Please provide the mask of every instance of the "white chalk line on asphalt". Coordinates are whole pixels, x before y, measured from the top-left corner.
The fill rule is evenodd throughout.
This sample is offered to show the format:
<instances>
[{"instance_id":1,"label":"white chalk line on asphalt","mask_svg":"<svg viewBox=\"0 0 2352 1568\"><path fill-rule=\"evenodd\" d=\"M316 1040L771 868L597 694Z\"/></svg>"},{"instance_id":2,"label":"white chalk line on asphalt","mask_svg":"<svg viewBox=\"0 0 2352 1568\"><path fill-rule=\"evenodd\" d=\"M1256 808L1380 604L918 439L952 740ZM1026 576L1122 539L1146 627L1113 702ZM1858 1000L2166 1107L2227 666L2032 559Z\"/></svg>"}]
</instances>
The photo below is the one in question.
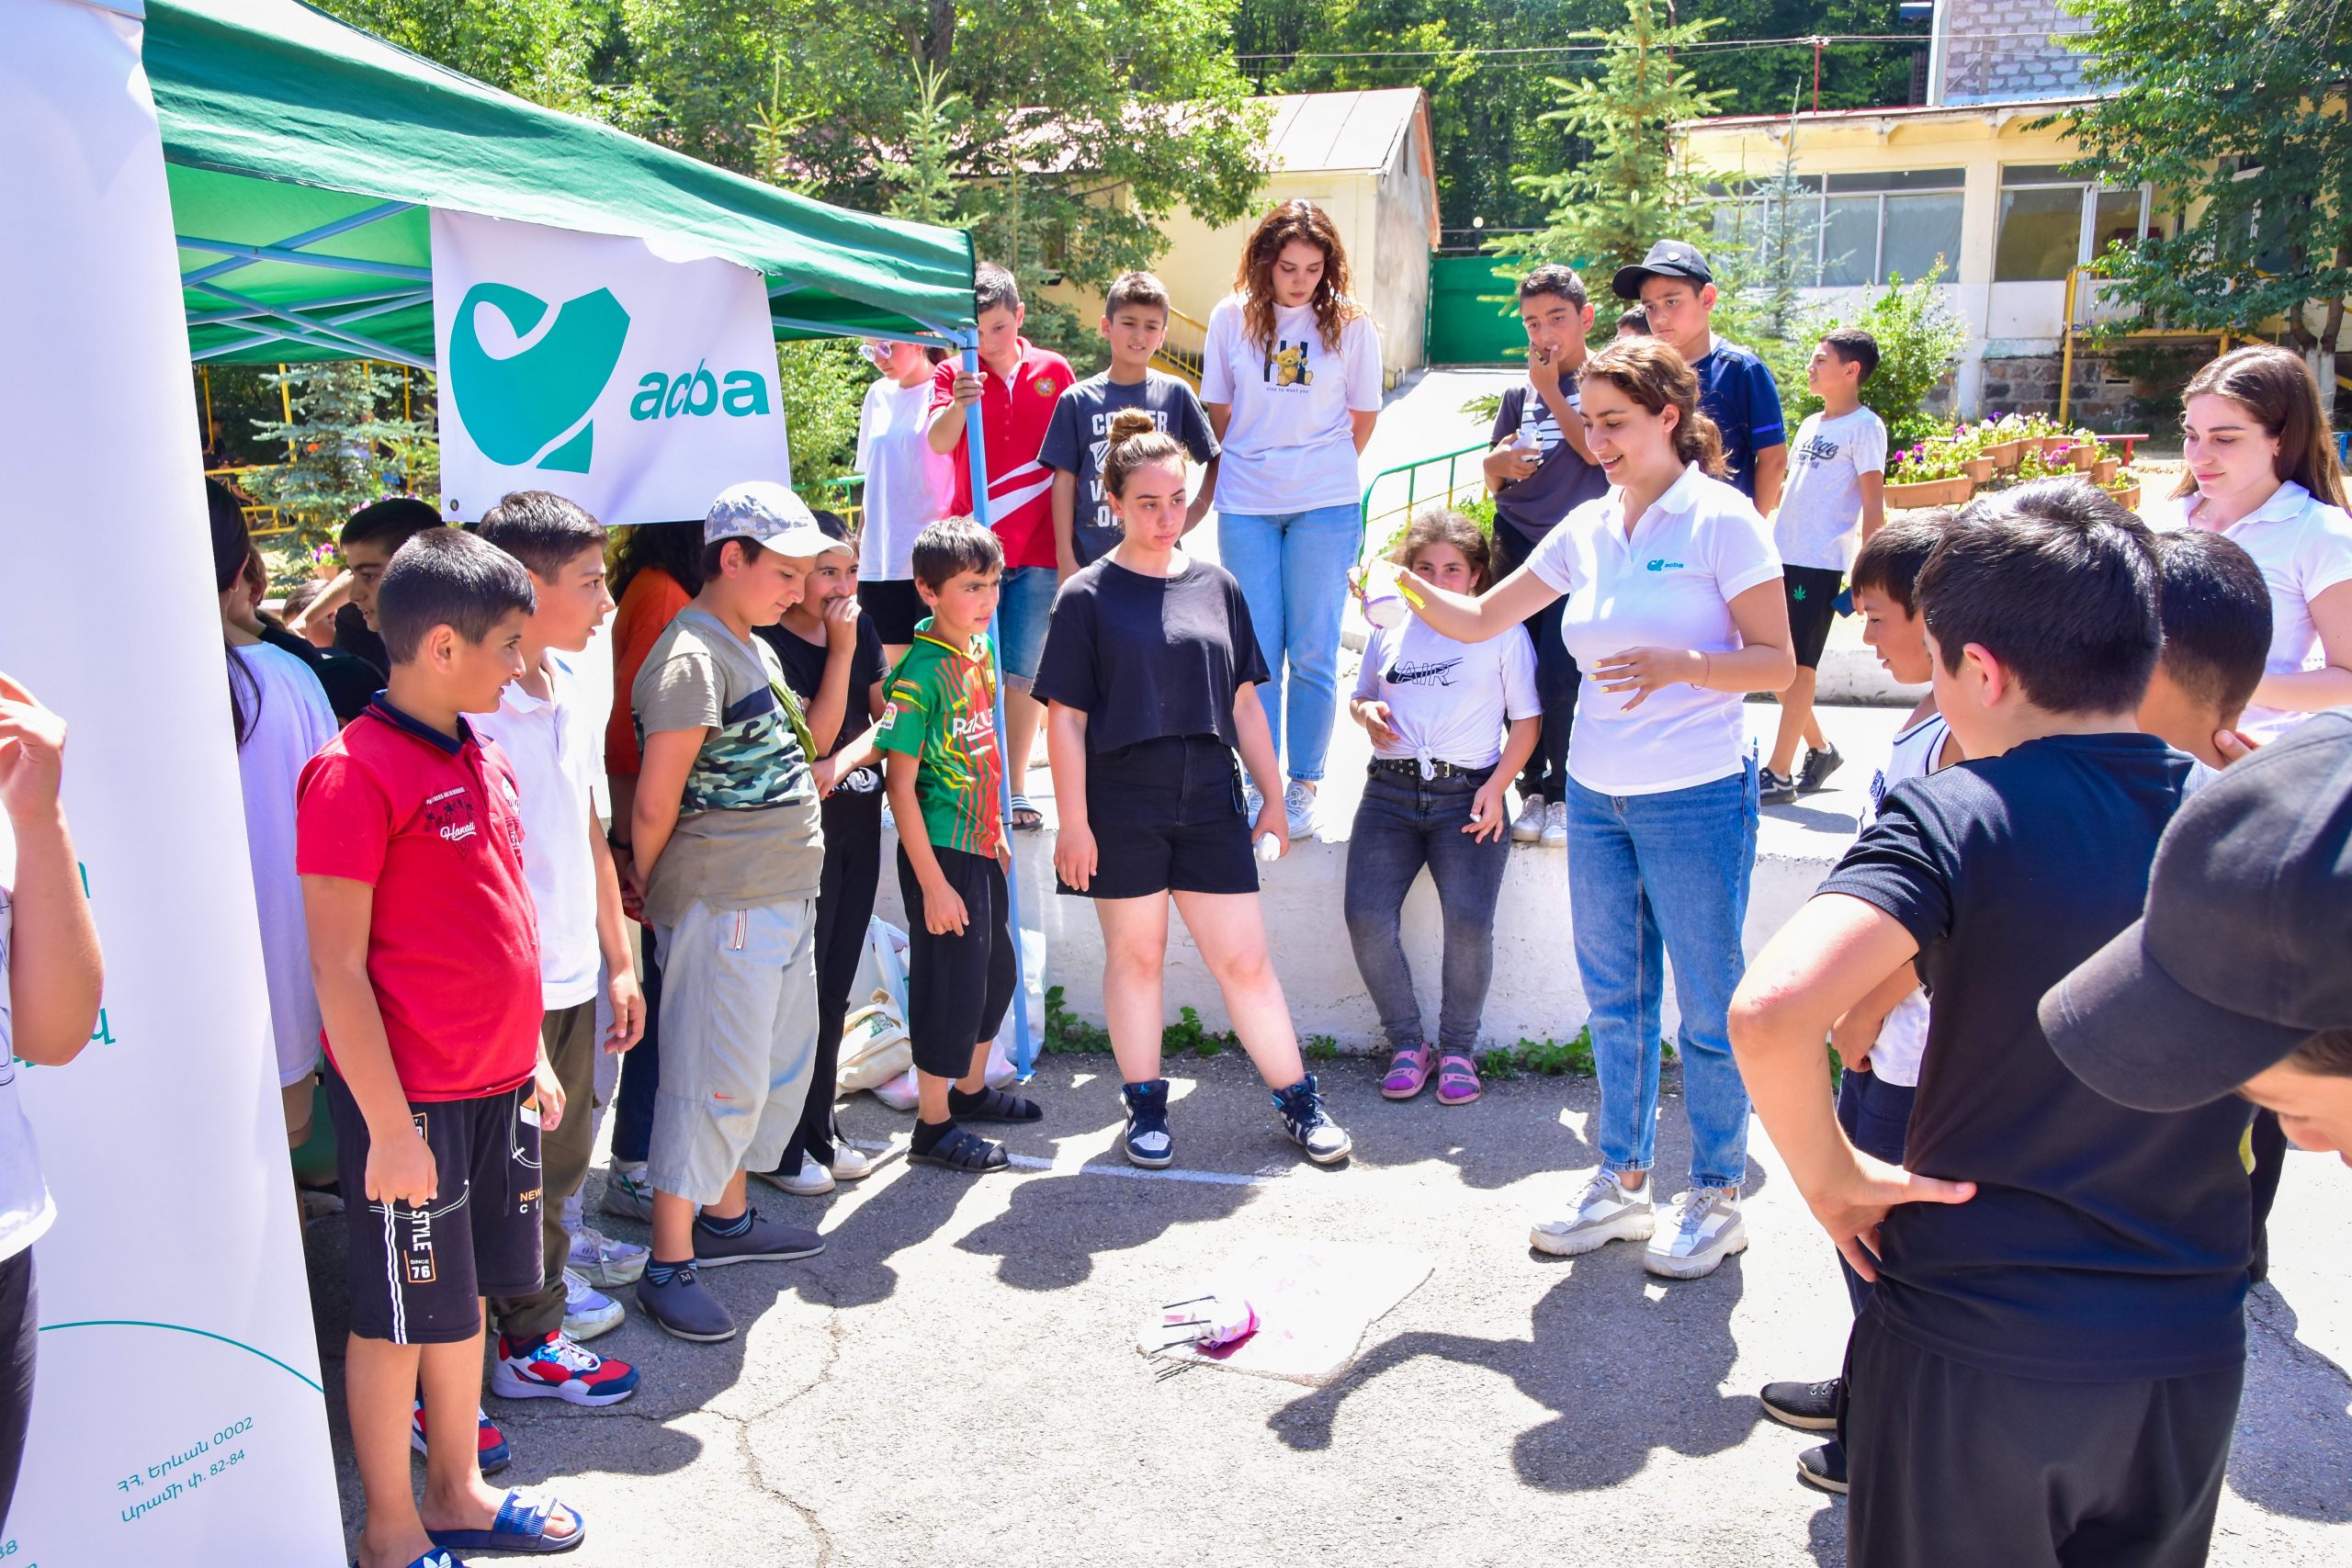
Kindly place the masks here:
<instances>
[{"instance_id":1,"label":"white chalk line on asphalt","mask_svg":"<svg viewBox=\"0 0 2352 1568\"><path fill-rule=\"evenodd\" d=\"M1219 1186L1255 1186L1282 1178L1288 1173L1277 1171L1248 1175L1206 1170L1151 1169L1135 1167L1089 1164L1080 1160L1051 1160L1008 1151L1008 1162L1016 1168L1038 1171L1089 1174L1144 1181L1174 1181ZM896 1145L865 1140L847 1140L854 1146L870 1153L882 1153Z\"/></svg>"}]
</instances>

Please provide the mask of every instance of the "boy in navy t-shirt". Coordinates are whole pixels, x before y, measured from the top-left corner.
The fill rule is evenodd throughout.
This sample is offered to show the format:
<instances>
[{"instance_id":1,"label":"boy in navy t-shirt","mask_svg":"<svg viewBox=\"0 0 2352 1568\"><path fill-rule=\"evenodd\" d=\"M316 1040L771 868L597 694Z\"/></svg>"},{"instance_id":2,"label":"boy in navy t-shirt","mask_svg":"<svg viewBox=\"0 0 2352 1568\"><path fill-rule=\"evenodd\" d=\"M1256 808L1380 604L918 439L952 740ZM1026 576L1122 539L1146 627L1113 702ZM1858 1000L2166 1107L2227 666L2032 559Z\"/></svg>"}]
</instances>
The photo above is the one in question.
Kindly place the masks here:
<instances>
[{"instance_id":1,"label":"boy in navy t-shirt","mask_svg":"<svg viewBox=\"0 0 2352 1568\"><path fill-rule=\"evenodd\" d=\"M1620 269L1611 281L1614 294L1644 306L1650 333L1679 352L1700 378L1702 410L1719 426L1730 479L1767 516L1777 508L1788 458L1784 418L1777 386L1767 367L1754 352L1714 336L1711 316L1718 295L1706 257L1697 248L1679 240L1655 243L1643 263Z\"/></svg>"},{"instance_id":2,"label":"boy in navy t-shirt","mask_svg":"<svg viewBox=\"0 0 2352 1568\"><path fill-rule=\"evenodd\" d=\"M1857 1272L1878 1282L1849 1342L1840 1432L1851 1475L1849 1556L1877 1568L2064 1562L2188 1565L2204 1562L2243 1380L2249 1200L2238 1151L2248 1111L2234 1101L2165 1115L2130 1111L2090 1091L2057 1058L2036 1014L2042 993L2139 917L2158 837L2184 796L2190 762L2133 722L2158 651L2157 570L2145 525L2087 483L2052 479L1973 504L1953 522L1918 578L1939 708L1969 760L1896 787L1835 872L1750 966L1732 1006L1731 1040L1754 1102L1810 1206ZM1903 1168L1860 1155L1832 1117L1824 1041L1838 1021L1905 962L1915 964L1933 1002Z\"/></svg>"}]
</instances>

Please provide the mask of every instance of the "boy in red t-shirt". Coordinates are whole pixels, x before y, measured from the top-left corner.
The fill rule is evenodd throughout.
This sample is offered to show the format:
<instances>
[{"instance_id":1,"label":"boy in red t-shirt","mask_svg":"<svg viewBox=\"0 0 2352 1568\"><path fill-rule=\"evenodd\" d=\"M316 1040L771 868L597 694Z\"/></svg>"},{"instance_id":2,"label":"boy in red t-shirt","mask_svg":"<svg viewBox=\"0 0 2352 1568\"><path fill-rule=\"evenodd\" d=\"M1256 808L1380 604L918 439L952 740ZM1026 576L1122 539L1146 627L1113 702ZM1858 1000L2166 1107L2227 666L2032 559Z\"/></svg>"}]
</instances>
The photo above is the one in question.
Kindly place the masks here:
<instances>
[{"instance_id":1,"label":"boy in red t-shirt","mask_svg":"<svg viewBox=\"0 0 2352 1568\"><path fill-rule=\"evenodd\" d=\"M523 674L519 648L535 593L522 565L488 544L452 528L414 537L392 558L378 588L377 616L391 662L388 689L307 765L300 776L297 853L329 1064L325 1085L349 1218L347 1245L352 1324L345 1374L353 1440L368 1510L357 1553L360 1568L406 1568L438 1550L547 1551L575 1543L584 1522L561 1504L488 1488L480 1472L474 1431L482 1380L482 1296L527 1294L541 1286L539 1131L560 1123L564 1102L539 1044L541 993L533 905L525 874L515 777L497 746L476 739L462 715L494 711L506 682ZM421 1507L409 1479L410 1404L421 1380L427 1423L426 1482Z\"/></svg>"},{"instance_id":2,"label":"boy in red t-shirt","mask_svg":"<svg viewBox=\"0 0 2352 1568\"><path fill-rule=\"evenodd\" d=\"M967 442L967 410L976 402L980 406L988 472L987 519L1003 548L1004 567L997 612L998 651L1005 679L1007 758L1012 771L1013 828L1025 830L1040 828L1043 818L1025 795L1025 780L1045 709L1030 695L1059 580L1051 504L1053 473L1039 458L1058 398L1076 379L1066 359L1019 336L1025 312L1013 276L1002 266L982 263L976 270L975 301L981 374L964 372L959 357L941 363L934 374L927 440L933 451L957 457L952 515L976 516Z\"/></svg>"}]
</instances>

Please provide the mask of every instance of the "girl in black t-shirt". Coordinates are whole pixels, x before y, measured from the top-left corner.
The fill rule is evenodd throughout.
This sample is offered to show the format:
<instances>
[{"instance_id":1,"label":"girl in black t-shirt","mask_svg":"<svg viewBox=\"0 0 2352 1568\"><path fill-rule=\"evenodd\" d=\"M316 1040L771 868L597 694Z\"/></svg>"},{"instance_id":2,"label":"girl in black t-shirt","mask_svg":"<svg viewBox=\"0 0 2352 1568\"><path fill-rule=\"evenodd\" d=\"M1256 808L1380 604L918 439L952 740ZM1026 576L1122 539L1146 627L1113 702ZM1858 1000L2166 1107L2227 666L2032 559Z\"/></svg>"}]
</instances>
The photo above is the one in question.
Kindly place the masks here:
<instances>
[{"instance_id":1,"label":"girl in black t-shirt","mask_svg":"<svg viewBox=\"0 0 2352 1568\"><path fill-rule=\"evenodd\" d=\"M1316 1163L1333 1164L1350 1153L1350 1138L1324 1111L1314 1076L1305 1072L1284 996L1271 963L1257 891L1252 840L1281 854L1289 843L1272 739L1256 688L1269 678L1238 586L1226 570L1178 549L1186 519L1186 452L1141 410L1124 410L1113 418L1102 486L1124 533L1120 545L1067 581L1057 597L1034 692L1048 707L1048 751L1060 821L1055 863L1061 892L1094 898L1104 938L1106 1019L1125 1085L1126 1157L1142 1168L1166 1168L1173 1159L1159 1057L1169 904L1171 897L1219 987L1244 1047L1266 1080L1288 1134ZM1237 750L1266 802L1253 828L1245 818Z\"/></svg>"}]
</instances>

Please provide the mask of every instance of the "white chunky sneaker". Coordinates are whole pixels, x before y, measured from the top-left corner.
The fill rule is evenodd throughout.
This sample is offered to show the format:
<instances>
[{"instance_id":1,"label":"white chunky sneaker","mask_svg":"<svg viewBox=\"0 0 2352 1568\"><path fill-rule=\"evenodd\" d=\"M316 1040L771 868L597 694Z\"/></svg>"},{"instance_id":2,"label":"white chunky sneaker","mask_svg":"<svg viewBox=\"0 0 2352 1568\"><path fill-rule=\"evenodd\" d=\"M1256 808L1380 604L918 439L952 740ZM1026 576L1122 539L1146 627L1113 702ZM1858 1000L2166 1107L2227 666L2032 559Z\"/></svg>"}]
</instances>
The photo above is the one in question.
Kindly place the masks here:
<instances>
[{"instance_id":1,"label":"white chunky sneaker","mask_svg":"<svg viewBox=\"0 0 2352 1568\"><path fill-rule=\"evenodd\" d=\"M1546 807L1544 822L1540 838L1542 848L1565 850L1567 840L1567 808L1566 801L1551 802Z\"/></svg>"},{"instance_id":2,"label":"white chunky sneaker","mask_svg":"<svg viewBox=\"0 0 2352 1568\"><path fill-rule=\"evenodd\" d=\"M1642 1240L1651 1237L1656 1221L1646 1188L1630 1192L1623 1187L1618 1173L1604 1169L1592 1178L1568 1218L1540 1222L1532 1227L1530 1239L1533 1248L1557 1256L1577 1256L1616 1240Z\"/></svg>"},{"instance_id":3,"label":"white chunky sneaker","mask_svg":"<svg viewBox=\"0 0 2352 1568\"><path fill-rule=\"evenodd\" d=\"M1513 841L1521 843L1535 843L1541 839L1546 818L1546 802L1541 794L1530 794L1523 798L1521 808L1512 824L1511 836Z\"/></svg>"},{"instance_id":4,"label":"white chunky sneaker","mask_svg":"<svg viewBox=\"0 0 2352 1568\"><path fill-rule=\"evenodd\" d=\"M1725 1258L1745 1250L1747 1244L1737 1191L1723 1188L1694 1188L1677 1195L1664 1221L1650 1240L1643 1264L1653 1274L1674 1279L1698 1279L1713 1272Z\"/></svg>"}]
</instances>

